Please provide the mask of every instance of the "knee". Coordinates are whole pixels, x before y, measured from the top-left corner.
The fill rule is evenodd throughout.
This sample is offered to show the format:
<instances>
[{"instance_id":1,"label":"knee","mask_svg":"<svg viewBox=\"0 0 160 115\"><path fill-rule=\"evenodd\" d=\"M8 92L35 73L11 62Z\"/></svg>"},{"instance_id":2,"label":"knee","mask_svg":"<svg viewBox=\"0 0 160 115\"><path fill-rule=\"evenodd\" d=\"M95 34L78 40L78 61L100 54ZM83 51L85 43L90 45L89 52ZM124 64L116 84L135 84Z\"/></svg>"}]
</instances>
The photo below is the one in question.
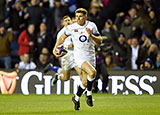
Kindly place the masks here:
<instances>
[{"instance_id":1,"label":"knee","mask_svg":"<svg viewBox=\"0 0 160 115\"><path fill-rule=\"evenodd\" d=\"M64 74L60 74L60 80L64 81L68 81L70 77L69 76Z\"/></svg>"},{"instance_id":2,"label":"knee","mask_svg":"<svg viewBox=\"0 0 160 115\"><path fill-rule=\"evenodd\" d=\"M82 85L85 87L87 87L87 81L82 81Z\"/></svg>"}]
</instances>

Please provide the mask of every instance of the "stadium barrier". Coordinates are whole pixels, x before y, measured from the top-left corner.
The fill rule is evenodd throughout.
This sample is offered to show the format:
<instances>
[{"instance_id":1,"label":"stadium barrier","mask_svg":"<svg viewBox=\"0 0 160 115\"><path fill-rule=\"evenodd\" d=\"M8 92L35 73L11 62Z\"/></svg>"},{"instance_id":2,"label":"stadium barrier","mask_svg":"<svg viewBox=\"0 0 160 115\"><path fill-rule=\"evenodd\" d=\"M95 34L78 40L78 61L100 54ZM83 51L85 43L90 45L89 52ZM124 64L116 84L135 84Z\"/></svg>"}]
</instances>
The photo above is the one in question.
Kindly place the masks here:
<instances>
[{"instance_id":1,"label":"stadium barrier","mask_svg":"<svg viewBox=\"0 0 160 115\"><path fill-rule=\"evenodd\" d=\"M57 84L55 87L51 87L51 80L55 73L51 71L46 74L45 74L40 70L32 70L28 71L24 70L21 70L16 78L16 85L14 82L15 86L14 93L21 93L25 95L29 95L31 93L37 93L35 94L40 95L44 94L49 95L53 93L58 94L66 94L75 93L77 92L77 88L80 82L80 78L74 70L71 73L71 80L69 80L65 82L58 80ZM156 93L160 93L160 82L159 78L160 76L160 72L158 71L109 71L110 76L109 77L109 85L107 88L109 93L112 93L113 95L122 94L126 95L131 94L141 95L145 93L152 95ZM10 90L12 83L11 79L14 79L12 78L7 78L7 76L0 74L0 90L1 94L4 90ZM100 79L98 81L98 87L100 91L102 88L102 83ZM8 70L8 72L12 72L14 70ZM9 86L10 84L10 87L5 87L6 85Z\"/></svg>"}]
</instances>

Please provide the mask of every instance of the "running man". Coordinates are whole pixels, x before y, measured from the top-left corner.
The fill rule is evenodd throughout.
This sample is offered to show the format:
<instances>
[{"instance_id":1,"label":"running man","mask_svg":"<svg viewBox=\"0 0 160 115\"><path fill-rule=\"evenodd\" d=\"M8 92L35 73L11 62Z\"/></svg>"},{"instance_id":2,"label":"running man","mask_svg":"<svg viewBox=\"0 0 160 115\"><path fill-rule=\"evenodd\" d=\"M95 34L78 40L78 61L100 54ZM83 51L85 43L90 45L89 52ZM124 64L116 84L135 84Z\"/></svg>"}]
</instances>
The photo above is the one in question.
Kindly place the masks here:
<instances>
[{"instance_id":1,"label":"running man","mask_svg":"<svg viewBox=\"0 0 160 115\"><path fill-rule=\"evenodd\" d=\"M74 23L68 26L67 28L61 36L57 41L53 50L53 54L58 58L59 57L61 57L61 55L58 55L56 51L57 47L58 46L62 44L68 36L72 36L72 40L74 45L74 60L77 66L83 70L87 76L86 83L87 81L87 104L92 107L93 106L92 95L92 90L91 92L92 86L93 80L94 80L96 75L95 62L96 61L95 54L95 44L101 44L102 42L102 38L99 33L96 26L93 22L89 21L87 21L87 16L88 12L84 8L80 8L75 11L75 13L76 23ZM79 100L82 94L86 88L85 88L84 84L80 85L79 85L77 93L72 98L72 100L75 106L74 105L75 110L80 110L80 102Z\"/></svg>"},{"instance_id":2,"label":"running man","mask_svg":"<svg viewBox=\"0 0 160 115\"><path fill-rule=\"evenodd\" d=\"M62 57L61 58L61 66L62 68L55 66L51 65L53 64L49 64L49 66L44 69L44 71L45 73L50 70L52 70L56 72L57 73L53 78L51 84L52 86L56 86L54 85L56 84L58 80L65 81L69 80L70 78L70 72L73 67L77 72L81 79L82 80L85 82L86 81L82 79L82 73L83 73L75 64L73 60L74 60L73 47L72 37L70 36L66 38L63 44L63 45L65 48L66 50L67 48L67 54ZM64 32L65 31L66 31L68 25L72 24L71 18L67 15L65 16L64 16L62 20L63 22L64 27L58 32L57 37L57 41L60 37ZM83 84L86 86L85 84L88 84L86 83Z\"/></svg>"}]
</instances>

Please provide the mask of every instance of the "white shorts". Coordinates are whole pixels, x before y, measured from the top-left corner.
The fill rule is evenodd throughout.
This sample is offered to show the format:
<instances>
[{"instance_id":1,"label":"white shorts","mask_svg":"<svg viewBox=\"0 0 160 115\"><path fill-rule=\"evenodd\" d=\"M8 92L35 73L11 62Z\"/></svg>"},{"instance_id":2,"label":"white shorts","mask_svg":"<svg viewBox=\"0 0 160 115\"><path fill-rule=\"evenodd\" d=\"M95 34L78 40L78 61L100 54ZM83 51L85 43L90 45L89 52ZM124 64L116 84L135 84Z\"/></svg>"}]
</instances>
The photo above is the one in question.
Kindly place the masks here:
<instances>
[{"instance_id":1,"label":"white shorts","mask_svg":"<svg viewBox=\"0 0 160 115\"><path fill-rule=\"evenodd\" d=\"M95 59L86 59L76 58L75 60L74 58L75 63L78 68L82 68L81 67L84 62L84 61L88 61L94 68L96 65Z\"/></svg>"},{"instance_id":2,"label":"white shorts","mask_svg":"<svg viewBox=\"0 0 160 115\"><path fill-rule=\"evenodd\" d=\"M74 56L73 51L68 51L68 53L64 56L61 58L61 66L64 70L68 70L73 68L75 65L74 60Z\"/></svg>"}]
</instances>

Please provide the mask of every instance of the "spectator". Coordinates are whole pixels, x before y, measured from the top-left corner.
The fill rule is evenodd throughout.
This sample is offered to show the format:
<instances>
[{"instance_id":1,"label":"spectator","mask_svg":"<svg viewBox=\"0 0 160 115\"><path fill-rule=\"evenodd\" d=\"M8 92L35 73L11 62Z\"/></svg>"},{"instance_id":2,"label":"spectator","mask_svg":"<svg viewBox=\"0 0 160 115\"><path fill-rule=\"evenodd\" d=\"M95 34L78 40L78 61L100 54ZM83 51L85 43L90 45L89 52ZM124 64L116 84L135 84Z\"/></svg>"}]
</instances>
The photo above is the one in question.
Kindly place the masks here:
<instances>
[{"instance_id":1,"label":"spectator","mask_svg":"<svg viewBox=\"0 0 160 115\"><path fill-rule=\"evenodd\" d=\"M31 8L30 6L27 10L27 13L25 14L24 19L26 19L28 23L28 26L30 24L34 24L35 28L35 32L37 32L39 30L39 26L42 21L45 20L46 17L45 16L44 9L39 6L38 4L39 4L38 0L31 0Z\"/></svg>"},{"instance_id":2,"label":"spectator","mask_svg":"<svg viewBox=\"0 0 160 115\"><path fill-rule=\"evenodd\" d=\"M102 20L100 16L99 17L100 7L99 8L98 4L95 4L95 3L91 5L89 10L88 19L89 20L93 22L97 25L98 30L101 31L103 29Z\"/></svg>"},{"instance_id":3,"label":"spectator","mask_svg":"<svg viewBox=\"0 0 160 115\"><path fill-rule=\"evenodd\" d=\"M152 64L152 60L149 58L147 58L144 62L144 63L140 65L140 70L152 70L153 68Z\"/></svg>"},{"instance_id":4,"label":"spectator","mask_svg":"<svg viewBox=\"0 0 160 115\"><path fill-rule=\"evenodd\" d=\"M111 40L116 40L116 33L117 35L115 28L113 27L113 23L109 18L105 23L104 29L101 31L103 37L104 35L107 39L113 41Z\"/></svg>"},{"instance_id":5,"label":"spectator","mask_svg":"<svg viewBox=\"0 0 160 115\"><path fill-rule=\"evenodd\" d=\"M157 26L157 21L158 23L156 16L155 17L155 12L153 10L149 11L149 12L148 16L149 14L149 18L150 32L148 34L152 37L154 34L154 32Z\"/></svg>"},{"instance_id":6,"label":"spectator","mask_svg":"<svg viewBox=\"0 0 160 115\"><path fill-rule=\"evenodd\" d=\"M149 9L151 7L155 12L157 16L158 20L159 20L160 20L160 10L159 5L160 7L160 1L158 0L149 0L151 1L147 1L150 6L149 5ZM158 26L160 26L160 22L158 21ZM147 0L145 0L145 1L146 1ZM150 2L150 3L149 4L149 2Z\"/></svg>"},{"instance_id":7,"label":"spectator","mask_svg":"<svg viewBox=\"0 0 160 115\"><path fill-rule=\"evenodd\" d=\"M142 19L142 18L137 15L137 12L135 8L131 8L128 12L131 20L132 32L133 30L135 35L136 34L139 38L141 35L141 33L144 29L144 23Z\"/></svg>"},{"instance_id":8,"label":"spectator","mask_svg":"<svg viewBox=\"0 0 160 115\"><path fill-rule=\"evenodd\" d=\"M20 33L20 31L21 31L23 27L22 14L21 6L20 1L16 1L16 3L10 7L9 20L10 26L13 30L14 34L14 38L15 38L13 42L11 44L11 50L12 64L14 65L19 62L19 58L18 53L19 46L17 42L18 41L18 37Z\"/></svg>"},{"instance_id":9,"label":"spectator","mask_svg":"<svg viewBox=\"0 0 160 115\"><path fill-rule=\"evenodd\" d=\"M132 43L132 37L131 36L127 39L127 43L130 47Z\"/></svg>"},{"instance_id":10,"label":"spectator","mask_svg":"<svg viewBox=\"0 0 160 115\"><path fill-rule=\"evenodd\" d=\"M48 23L49 27L48 25L49 28L48 28L51 33L54 33L60 30L61 26L61 20L63 16L69 13L68 8L67 6L62 5L61 1L60 0L56 0L54 1L55 5L52 9L51 8L49 19L49 23L48 21L49 25Z\"/></svg>"},{"instance_id":11,"label":"spectator","mask_svg":"<svg viewBox=\"0 0 160 115\"><path fill-rule=\"evenodd\" d=\"M152 39L152 43L156 44L157 45L159 50L160 50L160 28L157 28L155 32L155 38Z\"/></svg>"},{"instance_id":12,"label":"spectator","mask_svg":"<svg viewBox=\"0 0 160 115\"><path fill-rule=\"evenodd\" d=\"M131 24L131 20L129 16L126 16L124 17L125 14L122 12L121 12L117 14L115 21L115 25L116 25L118 30L120 30L118 31L125 34L126 41L125 39L126 42L128 37L129 38L132 34L133 33Z\"/></svg>"},{"instance_id":13,"label":"spectator","mask_svg":"<svg viewBox=\"0 0 160 115\"><path fill-rule=\"evenodd\" d=\"M114 59L115 65L114 69L124 69L122 70L126 69L126 65L125 64L127 60L127 54L126 56L127 50L127 43L125 41L125 35L123 33L119 33L119 35L117 41L115 41L113 45L114 53Z\"/></svg>"},{"instance_id":14,"label":"spectator","mask_svg":"<svg viewBox=\"0 0 160 115\"><path fill-rule=\"evenodd\" d=\"M39 56L39 60L37 62L37 68L40 69L44 69L50 62L51 61L49 55L50 57L49 52L47 48L43 48L41 54Z\"/></svg>"},{"instance_id":15,"label":"spectator","mask_svg":"<svg viewBox=\"0 0 160 115\"><path fill-rule=\"evenodd\" d=\"M18 66L18 69L35 69L36 67L35 63L30 60L30 55L26 53L25 53L23 57L23 61L20 62Z\"/></svg>"},{"instance_id":16,"label":"spectator","mask_svg":"<svg viewBox=\"0 0 160 115\"><path fill-rule=\"evenodd\" d=\"M116 16L114 23L116 26L118 30L120 30L122 23L124 20L125 13L123 12L119 12L121 13L117 13Z\"/></svg>"},{"instance_id":17,"label":"spectator","mask_svg":"<svg viewBox=\"0 0 160 115\"><path fill-rule=\"evenodd\" d=\"M139 45L138 37L136 36L132 36L132 39L131 44L127 49L127 59L126 66L127 64L127 69L136 70L140 69L140 65L146 60L148 55L147 54L145 50L142 46Z\"/></svg>"},{"instance_id":18,"label":"spectator","mask_svg":"<svg viewBox=\"0 0 160 115\"><path fill-rule=\"evenodd\" d=\"M148 35L147 37L146 32L142 32L142 35L140 41L140 46L141 44L143 48L144 47L148 53L148 50L151 44L152 44L150 38L148 38Z\"/></svg>"},{"instance_id":19,"label":"spectator","mask_svg":"<svg viewBox=\"0 0 160 115\"><path fill-rule=\"evenodd\" d=\"M30 53L31 60L32 60L36 57L33 56L37 55L35 53L35 49L36 41L35 43L36 39L35 41L36 38L34 32L35 29L33 24L32 24L28 26L28 28L21 33L18 39L19 48L18 55L20 56L20 60L23 61L23 55L26 53Z\"/></svg>"},{"instance_id":20,"label":"spectator","mask_svg":"<svg viewBox=\"0 0 160 115\"><path fill-rule=\"evenodd\" d=\"M23 20L22 22L23 19L22 14L21 4L20 1L16 1L16 3L10 7L9 20L10 26L12 27L13 31L18 33L22 28L23 26L23 22L22 24Z\"/></svg>"},{"instance_id":21,"label":"spectator","mask_svg":"<svg viewBox=\"0 0 160 115\"><path fill-rule=\"evenodd\" d=\"M4 22L3 24L2 22L0 25L0 63L4 64L4 65L6 69L11 68L11 49L10 51L11 41L12 43L14 39L14 35L12 30L10 31L6 31L5 26Z\"/></svg>"},{"instance_id":22,"label":"spectator","mask_svg":"<svg viewBox=\"0 0 160 115\"><path fill-rule=\"evenodd\" d=\"M104 57L102 53L101 48L102 47L98 46L96 48L96 70L97 72L95 80L93 84L93 92L96 93L98 92L98 79L100 79L100 76L101 74L103 79L102 80L102 92L104 93L108 93L108 91L106 89L108 85L108 80L109 82L108 77L109 75L104 61Z\"/></svg>"},{"instance_id":23,"label":"spectator","mask_svg":"<svg viewBox=\"0 0 160 115\"><path fill-rule=\"evenodd\" d=\"M133 33L131 23L130 17L126 16L125 17L125 18L121 26L120 31L120 32L124 33L126 37L124 38L126 38L130 37Z\"/></svg>"},{"instance_id":24,"label":"spectator","mask_svg":"<svg viewBox=\"0 0 160 115\"><path fill-rule=\"evenodd\" d=\"M49 34L47 31L47 27L45 23L43 21L40 25L40 30L37 37L37 46L38 56L41 52L43 47L45 47L49 48L52 44L51 45L51 40L52 36L51 38Z\"/></svg>"},{"instance_id":25,"label":"spectator","mask_svg":"<svg viewBox=\"0 0 160 115\"><path fill-rule=\"evenodd\" d=\"M158 48L156 44L151 44L148 50L148 57L152 60L153 64L153 67L157 66L156 65L155 66L157 54L158 52Z\"/></svg>"},{"instance_id":26,"label":"spectator","mask_svg":"<svg viewBox=\"0 0 160 115\"><path fill-rule=\"evenodd\" d=\"M160 70L160 51L159 51L156 58L156 61L155 66L156 64L155 68Z\"/></svg>"},{"instance_id":27,"label":"spectator","mask_svg":"<svg viewBox=\"0 0 160 115\"><path fill-rule=\"evenodd\" d=\"M114 65L112 61L112 56L111 55L107 55L105 58L105 63L108 71L109 70L113 70L114 69Z\"/></svg>"},{"instance_id":28,"label":"spectator","mask_svg":"<svg viewBox=\"0 0 160 115\"><path fill-rule=\"evenodd\" d=\"M143 2L138 1L136 2L135 2L137 13L138 16L142 18L144 25L144 29L150 37L153 33L154 27L155 25L156 27L157 20L155 16L155 15L154 11L149 9L144 9L146 8L142 6L144 5Z\"/></svg>"}]
</instances>

